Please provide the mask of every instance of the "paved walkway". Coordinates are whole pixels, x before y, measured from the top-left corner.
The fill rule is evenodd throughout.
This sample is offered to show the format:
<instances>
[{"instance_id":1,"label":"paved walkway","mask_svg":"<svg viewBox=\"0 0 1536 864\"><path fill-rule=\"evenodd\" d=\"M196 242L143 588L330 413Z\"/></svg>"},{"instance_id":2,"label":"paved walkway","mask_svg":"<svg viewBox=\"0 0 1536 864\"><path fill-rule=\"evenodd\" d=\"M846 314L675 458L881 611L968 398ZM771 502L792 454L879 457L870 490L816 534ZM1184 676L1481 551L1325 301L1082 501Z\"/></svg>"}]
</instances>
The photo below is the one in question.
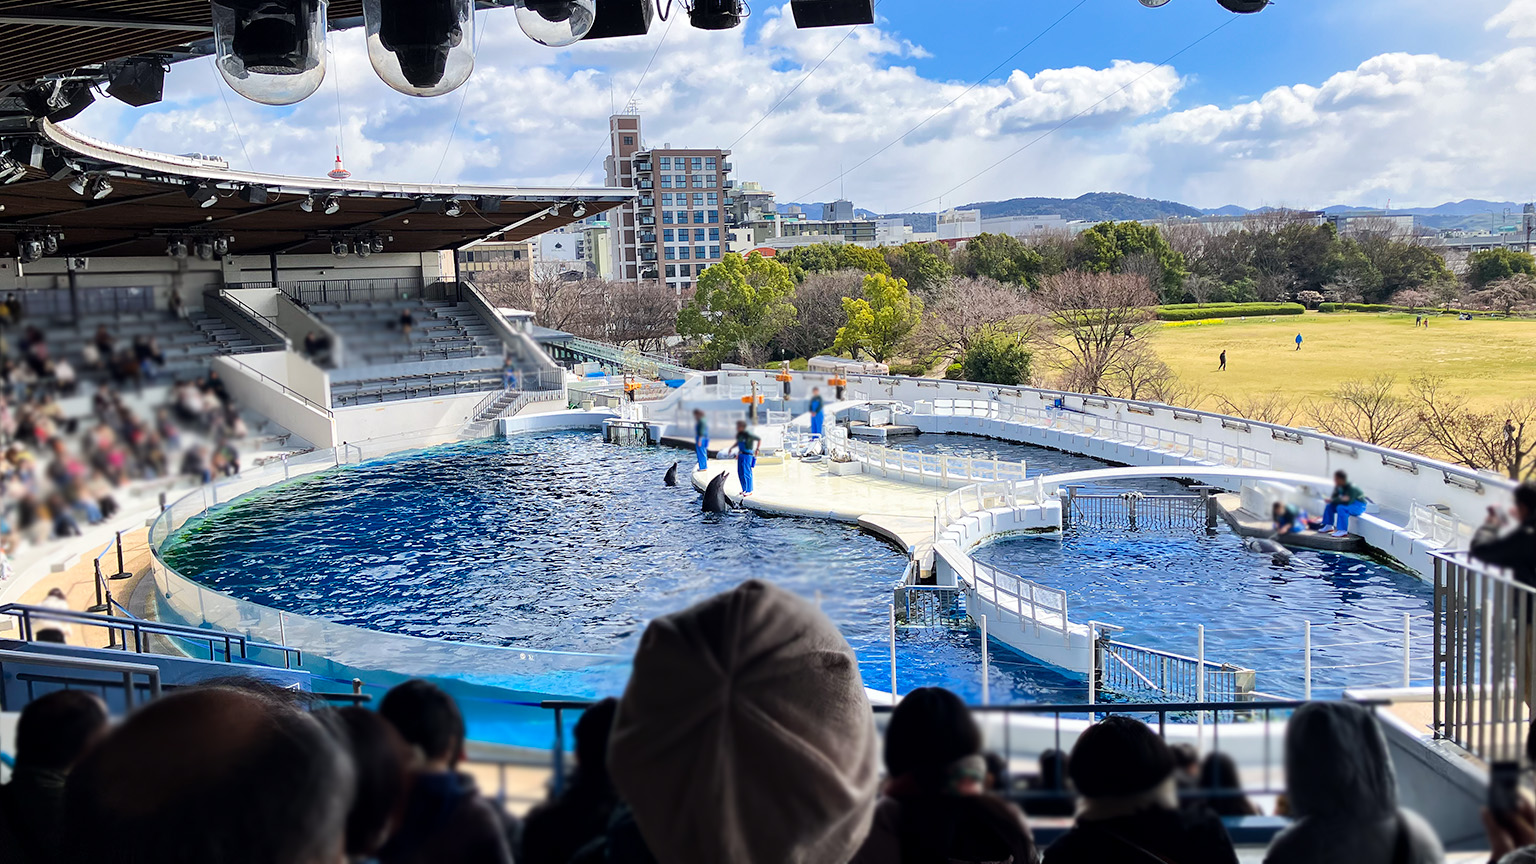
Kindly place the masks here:
<instances>
[{"instance_id":1,"label":"paved walkway","mask_svg":"<svg viewBox=\"0 0 1536 864\"><path fill-rule=\"evenodd\" d=\"M71 611L86 612L96 603L95 555L103 550L96 547L83 552L75 562L62 571L50 573L25 591L15 602L38 606L52 588L59 588L64 594ZM139 579L153 562L148 546L147 527L123 533L125 569L132 575L128 579L106 581L106 586L115 601L126 608L130 607L129 599ZM67 642L90 647L108 647L108 631L102 628L70 625L65 628ZM101 558L103 575L110 577L118 570L115 548ZM13 624L14 619L7 616L4 623L13 625L1 635L14 638L18 633Z\"/></svg>"},{"instance_id":2,"label":"paved walkway","mask_svg":"<svg viewBox=\"0 0 1536 864\"><path fill-rule=\"evenodd\" d=\"M763 512L853 522L904 547L907 551L932 542L935 503L949 491L862 474L835 476L830 471L831 461L810 462L772 457L759 460L754 476L756 491L744 500L744 507ZM721 470L730 473L725 489L733 501L741 495L733 460L711 460L707 471L694 471L693 486L701 491Z\"/></svg>"}]
</instances>

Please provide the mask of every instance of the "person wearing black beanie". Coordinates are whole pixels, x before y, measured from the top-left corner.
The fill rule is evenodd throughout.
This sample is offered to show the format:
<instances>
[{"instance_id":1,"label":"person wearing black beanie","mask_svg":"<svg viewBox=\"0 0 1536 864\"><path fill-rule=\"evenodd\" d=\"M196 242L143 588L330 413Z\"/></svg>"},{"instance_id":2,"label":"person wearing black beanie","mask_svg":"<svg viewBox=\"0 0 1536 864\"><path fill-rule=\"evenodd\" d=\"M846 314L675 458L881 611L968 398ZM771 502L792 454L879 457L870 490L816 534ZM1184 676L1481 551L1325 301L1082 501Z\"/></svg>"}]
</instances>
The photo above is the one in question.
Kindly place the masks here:
<instances>
[{"instance_id":1,"label":"person wearing black beanie","mask_svg":"<svg viewBox=\"0 0 1536 864\"><path fill-rule=\"evenodd\" d=\"M1098 864L1109 861L1142 864L1176 861L1180 864L1236 864L1237 856L1220 820L1207 812L1179 810L1172 752L1164 741L1143 723L1127 717L1112 716L1082 732L1069 758L1070 775L1083 803L1073 827L1046 850L1043 864Z\"/></svg>"}]
</instances>

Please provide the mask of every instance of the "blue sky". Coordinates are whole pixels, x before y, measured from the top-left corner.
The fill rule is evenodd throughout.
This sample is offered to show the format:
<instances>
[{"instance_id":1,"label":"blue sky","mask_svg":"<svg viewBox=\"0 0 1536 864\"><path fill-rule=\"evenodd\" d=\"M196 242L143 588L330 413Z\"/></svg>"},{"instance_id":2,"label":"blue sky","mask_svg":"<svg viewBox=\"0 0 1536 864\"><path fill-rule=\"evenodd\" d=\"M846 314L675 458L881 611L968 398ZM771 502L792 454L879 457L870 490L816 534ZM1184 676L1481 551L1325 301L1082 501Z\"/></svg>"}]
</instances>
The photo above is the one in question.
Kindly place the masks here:
<instances>
[{"instance_id":1,"label":"blue sky","mask_svg":"<svg viewBox=\"0 0 1536 864\"><path fill-rule=\"evenodd\" d=\"M834 198L841 166L852 168L956 97L964 97L922 129L841 180L858 205L885 212L1028 195L1071 197L1091 191L1121 191L1208 206L1430 205L1466 197L1517 199L1536 192L1536 162L1525 154L1536 125L1529 107L1536 77L1536 0L1281 0L1257 15L1233 16L1211 0L1173 0L1158 10L1133 0L1089 0L980 87L965 89L1070 9L1079 0L881 0L873 27L796 31L785 19L783 2L759 0L746 28L713 34L657 22L649 36L554 51L532 44L519 33L509 9L481 14L482 41L475 74L459 92L424 101L385 88L369 68L358 31L334 34L329 78L318 94L290 109L265 108L220 91L210 62L182 63L169 76L165 103L141 111L106 102L75 121L88 134L154 150L221 152L236 166L283 173L322 174L338 142L358 177L554 185L602 183L602 165L591 154L603 144L609 107L635 91L650 144L730 146L820 62L822 66L735 148L738 179L761 181L785 200ZM1164 67L1157 64L1219 26L1220 30Z\"/></svg>"}]
</instances>

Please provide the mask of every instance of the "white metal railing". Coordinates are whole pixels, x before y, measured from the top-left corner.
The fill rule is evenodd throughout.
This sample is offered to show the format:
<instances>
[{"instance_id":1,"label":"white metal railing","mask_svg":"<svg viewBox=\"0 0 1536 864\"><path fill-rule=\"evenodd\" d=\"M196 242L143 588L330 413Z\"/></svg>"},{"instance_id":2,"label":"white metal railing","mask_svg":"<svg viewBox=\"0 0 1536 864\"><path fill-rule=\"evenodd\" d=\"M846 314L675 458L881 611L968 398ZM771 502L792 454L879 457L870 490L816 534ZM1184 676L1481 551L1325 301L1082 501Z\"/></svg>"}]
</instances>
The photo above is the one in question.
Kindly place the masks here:
<instances>
[{"instance_id":1,"label":"white metal railing","mask_svg":"<svg viewBox=\"0 0 1536 864\"><path fill-rule=\"evenodd\" d=\"M1056 408L1013 405L997 401L938 399L932 401L932 413L938 416L977 417L1089 435L1148 449L1158 450L1193 459L1235 467L1267 469L1273 467L1270 452L1144 423L1069 411Z\"/></svg>"},{"instance_id":2,"label":"white metal railing","mask_svg":"<svg viewBox=\"0 0 1536 864\"><path fill-rule=\"evenodd\" d=\"M1459 554L1434 552L1435 615L1433 621L1433 726L1436 737L1451 740L1485 761L1520 760L1524 753L1536 687L1536 589L1513 580L1510 575Z\"/></svg>"},{"instance_id":3,"label":"white metal railing","mask_svg":"<svg viewBox=\"0 0 1536 864\"><path fill-rule=\"evenodd\" d=\"M1436 505L1422 505L1414 500L1409 509L1409 520L1408 531L1419 535L1432 544L1442 549L1464 545L1472 535L1472 528L1464 523L1446 508Z\"/></svg>"},{"instance_id":4,"label":"white metal railing","mask_svg":"<svg viewBox=\"0 0 1536 864\"><path fill-rule=\"evenodd\" d=\"M1029 480L1006 480L973 484L957 489L938 499L935 505L935 525L934 534L936 542L950 528L968 516L982 511L1006 507L1010 508L1041 504L1046 497L1041 479L1037 477Z\"/></svg>"},{"instance_id":5,"label":"white metal railing","mask_svg":"<svg viewBox=\"0 0 1536 864\"><path fill-rule=\"evenodd\" d=\"M827 435L829 449L835 454L843 454L865 466L866 472L905 482L936 485L943 487L964 486L979 483L1012 481L1023 482L1027 475L1024 461L1009 461L913 451L852 439L845 428L835 427Z\"/></svg>"}]
</instances>

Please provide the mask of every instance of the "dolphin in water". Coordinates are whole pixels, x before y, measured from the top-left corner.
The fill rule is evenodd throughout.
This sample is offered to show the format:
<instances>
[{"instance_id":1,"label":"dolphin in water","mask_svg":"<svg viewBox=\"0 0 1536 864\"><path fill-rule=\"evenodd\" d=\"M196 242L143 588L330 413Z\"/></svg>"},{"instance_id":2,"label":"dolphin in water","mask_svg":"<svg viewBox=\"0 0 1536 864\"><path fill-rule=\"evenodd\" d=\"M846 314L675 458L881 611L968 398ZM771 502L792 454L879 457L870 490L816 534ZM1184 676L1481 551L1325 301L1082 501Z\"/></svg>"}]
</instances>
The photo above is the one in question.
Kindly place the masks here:
<instances>
[{"instance_id":1,"label":"dolphin in water","mask_svg":"<svg viewBox=\"0 0 1536 864\"><path fill-rule=\"evenodd\" d=\"M702 510L706 513L721 513L729 511L734 508L724 488L729 473L722 472L710 480L703 495Z\"/></svg>"},{"instance_id":2,"label":"dolphin in water","mask_svg":"<svg viewBox=\"0 0 1536 864\"><path fill-rule=\"evenodd\" d=\"M664 482L667 487L674 487L678 485L677 471L680 463L675 462L666 472L664 476Z\"/></svg>"},{"instance_id":3,"label":"dolphin in water","mask_svg":"<svg viewBox=\"0 0 1536 864\"><path fill-rule=\"evenodd\" d=\"M1244 546L1248 551L1253 553L1270 555L1274 563L1278 565L1288 564L1293 556L1293 552L1272 538L1249 537L1244 542Z\"/></svg>"}]
</instances>

